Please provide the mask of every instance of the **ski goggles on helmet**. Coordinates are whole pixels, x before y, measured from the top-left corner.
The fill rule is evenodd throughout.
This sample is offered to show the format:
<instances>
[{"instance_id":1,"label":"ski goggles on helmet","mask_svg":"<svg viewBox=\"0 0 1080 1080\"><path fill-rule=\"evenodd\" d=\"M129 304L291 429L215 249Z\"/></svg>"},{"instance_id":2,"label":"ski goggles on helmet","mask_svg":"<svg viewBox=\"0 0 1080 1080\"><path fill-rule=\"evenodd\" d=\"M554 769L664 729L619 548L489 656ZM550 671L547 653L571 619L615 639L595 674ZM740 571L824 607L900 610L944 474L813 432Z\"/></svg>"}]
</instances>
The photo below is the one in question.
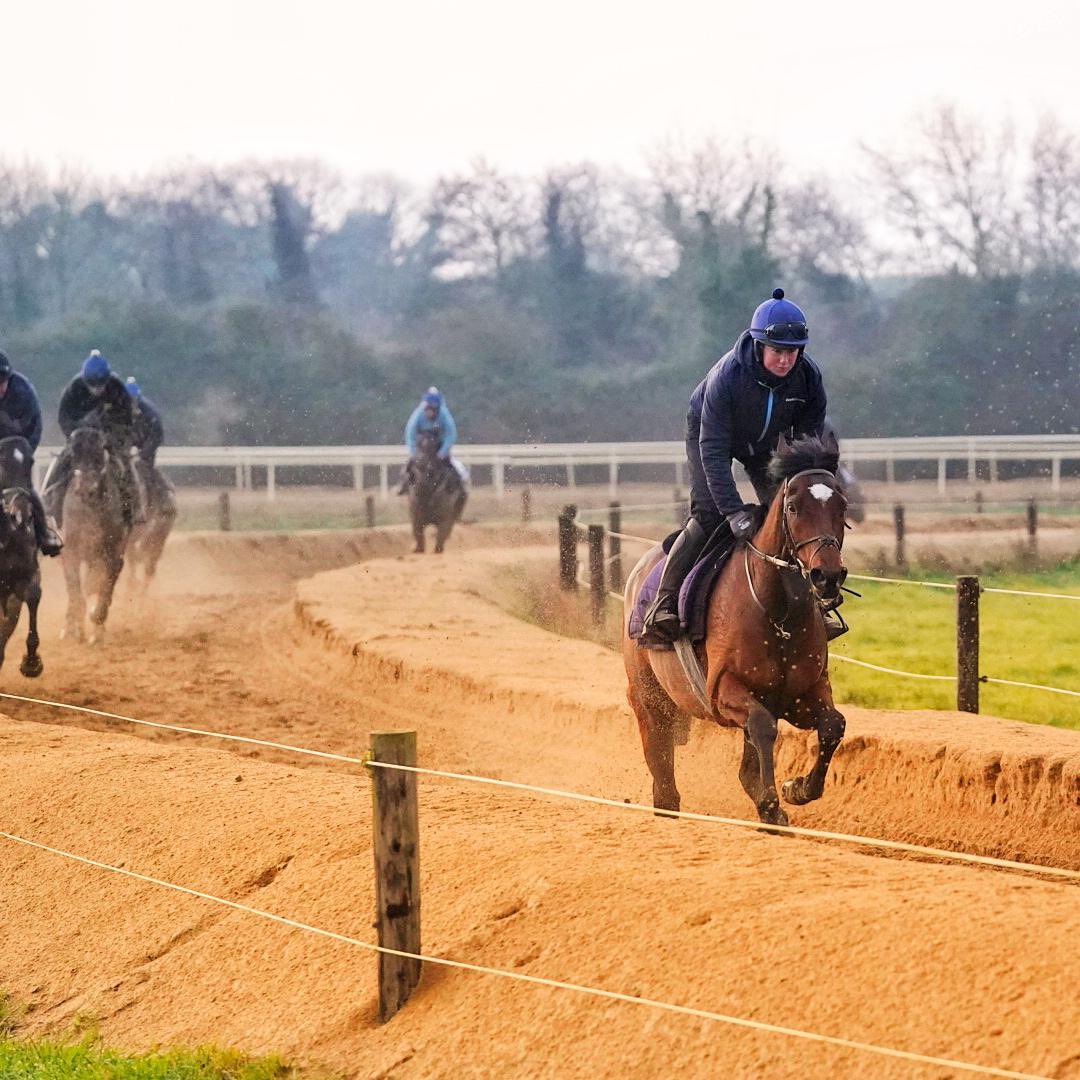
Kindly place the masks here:
<instances>
[{"instance_id":1,"label":"ski goggles on helmet","mask_svg":"<svg viewBox=\"0 0 1080 1080\"><path fill-rule=\"evenodd\" d=\"M767 340L782 343L790 343L794 341L804 341L809 337L808 324L800 322L785 322L768 325L761 331Z\"/></svg>"}]
</instances>

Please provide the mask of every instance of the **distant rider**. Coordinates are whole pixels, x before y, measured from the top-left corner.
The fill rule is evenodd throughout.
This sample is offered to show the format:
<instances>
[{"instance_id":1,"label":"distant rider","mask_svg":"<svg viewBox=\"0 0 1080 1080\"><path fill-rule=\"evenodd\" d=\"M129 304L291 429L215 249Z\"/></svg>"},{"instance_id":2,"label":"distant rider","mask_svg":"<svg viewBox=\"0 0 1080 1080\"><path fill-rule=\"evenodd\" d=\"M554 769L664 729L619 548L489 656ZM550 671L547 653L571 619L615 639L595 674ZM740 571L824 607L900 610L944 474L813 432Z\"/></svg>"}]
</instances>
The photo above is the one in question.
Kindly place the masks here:
<instances>
[{"instance_id":1,"label":"distant rider","mask_svg":"<svg viewBox=\"0 0 1080 1080\"><path fill-rule=\"evenodd\" d=\"M692 394L686 418L686 446L691 485L690 518L669 551L655 600L645 617L645 632L672 641L682 633L677 609L679 588L714 532L725 524L737 541L750 540L761 521L759 506L744 503L732 474L732 461L737 460L744 466L759 501L766 508L776 493L776 484L768 476L767 465L783 433L792 437L821 434L826 412L826 395L820 369L804 351L810 340L804 312L778 289L754 311L749 329L742 333L731 350L716 363ZM826 619L830 637L842 632L840 620Z\"/></svg>"},{"instance_id":2,"label":"distant rider","mask_svg":"<svg viewBox=\"0 0 1080 1080\"><path fill-rule=\"evenodd\" d=\"M34 387L26 377L14 370L7 355L0 350L0 438L19 436L27 440L32 454L37 451L42 436L42 419L40 406ZM24 480L33 505L35 535L41 552L49 557L59 555L63 545L62 539L47 519L41 498L33 487L33 456L24 463L25 471Z\"/></svg>"},{"instance_id":3,"label":"distant rider","mask_svg":"<svg viewBox=\"0 0 1080 1080\"><path fill-rule=\"evenodd\" d=\"M171 483L156 466L156 454L164 440L164 428L160 410L142 392L140 385L133 376L129 376L124 385L132 401L133 413L133 444L145 466L143 481L145 485L144 495L148 508L160 509L175 493Z\"/></svg>"},{"instance_id":4,"label":"distant rider","mask_svg":"<svg viewBox=\"0 0 1080 1080\"><path fill-rule=\"evenodd\" d=\"M413 477L413 461L416 455L418 438L421 433L437 432L441 438L438 457L454 470L463 487L467 483L469 476L467 468L452 456L452 450L457 440L457 428L453 417L445 402L444 395L434 385L426 391L421 400L410 416L405 429L405 439L409 459L398 494L405 494Z\"/></svg>"},{"instance_id":5,"label":"distant rider","mask_svg":"<svg viewBox=\"0 0 1080 1080\"><path fill-rule=\"evenodd\" d=\"M117 470L126 525L131 525L145 520L139 484L133 468L131 454L134 443L134 411L131 397L119 376L113 373L106 358L95 348L83 363L80 375L76 376L63 391L59 406L59 425L66 438L77 428L89 422L102 429L112 454L120 466ZM70 448L65 446L51 468L46 482L45 499L50 512L60 521L63 501L71 475L72 467Z\"/></svg>"}]
</instances>

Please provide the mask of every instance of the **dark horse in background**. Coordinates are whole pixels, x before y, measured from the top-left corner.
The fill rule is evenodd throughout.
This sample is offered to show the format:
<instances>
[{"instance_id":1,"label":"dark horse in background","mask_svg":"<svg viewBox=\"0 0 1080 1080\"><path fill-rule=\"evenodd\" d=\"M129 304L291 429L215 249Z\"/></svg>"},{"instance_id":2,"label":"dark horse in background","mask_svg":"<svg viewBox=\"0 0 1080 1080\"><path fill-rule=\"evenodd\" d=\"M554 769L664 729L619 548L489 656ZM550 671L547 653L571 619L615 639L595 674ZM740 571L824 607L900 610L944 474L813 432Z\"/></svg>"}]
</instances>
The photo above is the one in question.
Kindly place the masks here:
<instances>
[{"instance_id":1,"label":"dark horse in background","mask_svg":"<svg viewBox=\"0 0 1080 1080\"><path fill-rule=\"evenodd\" d=\"M769 466L772 477L780 485L760 528L749 543L738 545L721 572L709 602L706 639L696 649L704 673L707 709L694 693L675 652L644 649L628 636L626 627L641 584L663 553L659 546L647 552L633 570L626 585L623 653L628 679L628 698L638 720L647 763L653 777L653 802L658 810L678 810L681 802L674 775L674 749L677 732L684 732L692 716L743 729L743 749L739 778L763 822L786 825L788 820L777 791L773 756L779 718L818 734L818 756L809 773L782 784L783 799L798 806L821 797L831 759L843 736L846 721L834 705L828 672L828 649L821 603L836 600L847 573L842 558L846 501L836 477L839 461L837 440L806 438L789 445L783 439Z\"/></svg>"},{"instance_id":2,"label":"dark horse in background","mask_svg":"<svg viewBox=\"0 0 1080 1080\"><path fill-rule=\"evenodd\" d=\"M171 483L158 469L139 456L134 462L137 479L143 491L147 521L134 525L127 545L127 562L132 583L145 590L154 576L166 542L177 517L177 508L175 491Z\"/></svg>"},{"instance_id":3,"label":"dark horse in background","mask_svg":"<svg viewBox=\"0 0 1080 1080\"><path fill-rule=\"evenodd\" d=\"M33 506L30 494L31 477L28 469L33 455L29 444L23 437L9 437L0 440L0 554L0 665L2 665L7 644L15 630L24 604L28 608L29 624L25 655L20 665L21 674L34 679L43 672L43 663L38 653L39 642L37 616L41 595L40 573L38 565L38 548L33 521Z\"/></svg>"},{"instance_id":4,"label":"dark horse in background","mask_svg":"<svg viewBox=\"0 0 1080 1080\"><path fill-rule=\"evenodd\" d=\"M90 644L103 644L105 636L105 625L117 580L124 565L124 555L130 532L129 517L125 514L119 470L124 467L122 462L116 461L105 434L98 426L80 426L70 434L69 445L72 455L72 475L64 497L62 514L66 541L62 556L68 595L68 604L63 636L79 641L85 640L86 594L95 596L95 603L90 613Z\"/></svg>"},{"instance_id":5,"label":"dark horse in background","mask_svg":"<svg viewBox=\"0 0 1080 1080\"><path fill-rule=\"evenodd\" d=\"M438 455L443 435L437 430L421 433L417 441L416 453L409 467L408 503L415 542L414 553L423 553L425 549L425 528L430 525L436 528L435 553L441 553L454 525L461 517L467 498L465 485L452 464Z\"/></svg>"}]
</instances>

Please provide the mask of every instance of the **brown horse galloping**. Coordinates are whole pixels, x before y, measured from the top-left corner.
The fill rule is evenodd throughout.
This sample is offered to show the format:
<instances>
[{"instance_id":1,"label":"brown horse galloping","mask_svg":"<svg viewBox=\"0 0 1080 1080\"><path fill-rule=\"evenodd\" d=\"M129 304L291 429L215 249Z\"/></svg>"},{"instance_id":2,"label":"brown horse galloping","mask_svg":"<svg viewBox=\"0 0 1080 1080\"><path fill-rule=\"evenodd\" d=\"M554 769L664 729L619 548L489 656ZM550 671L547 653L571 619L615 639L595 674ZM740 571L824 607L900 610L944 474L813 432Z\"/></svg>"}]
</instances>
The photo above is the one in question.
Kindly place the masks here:
<instances>
[{"instance_id":1,"label":"brown horse galloping","mask_svg":"<svg viewBox=\"0 0 1080 1080\"><path fill-rule=\"evenodd\" d=\"M782 788L785 801L799 806L821 797L830 761L844 734L845 720L834 704L828 674L828 651L821 603L836 600L847 573L842 558L846 501L836 478L839 456L836 441L807 438L788 445L783 439L770 465L771 476L780 484L764 522L750 543L738 546L721 573L709 602L706 639L696 650L704 672L709 710L699 703L675 653L641 648L626 632L639 587L664 553L657 546L637 563L626 584L623 653L628 679L628 698L639 722L646 760L653 777L653 802L658 810L679 810L680 798L674 775L675 731L695 716L743 729L743 755L738 777L764 823L785 825L788 820L777 793L773 755L778 717L801 729L817 730L819 747L816 763L807 775L785 781Z\"/></svg>"}]
</instances>

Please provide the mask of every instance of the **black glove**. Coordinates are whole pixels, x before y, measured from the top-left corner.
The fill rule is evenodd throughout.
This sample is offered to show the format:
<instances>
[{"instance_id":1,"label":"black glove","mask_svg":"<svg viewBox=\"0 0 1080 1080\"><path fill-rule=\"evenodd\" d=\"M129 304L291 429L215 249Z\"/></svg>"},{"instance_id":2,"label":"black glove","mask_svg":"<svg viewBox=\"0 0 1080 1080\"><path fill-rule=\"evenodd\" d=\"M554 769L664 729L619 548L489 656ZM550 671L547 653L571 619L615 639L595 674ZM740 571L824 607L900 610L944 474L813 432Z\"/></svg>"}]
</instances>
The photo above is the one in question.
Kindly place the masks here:
<instances>
[{"instance_id":1,"label":"black glove","mask_svg":"<svg viewBox=\"0 0 1080 1080\"><path fill-rule=\"evenodd\" d=\"M757 516L752 509L745 507L727 516L726 520L735 538L740 541L749 539L756 530Z\"/></svg>"}]
</instances>

